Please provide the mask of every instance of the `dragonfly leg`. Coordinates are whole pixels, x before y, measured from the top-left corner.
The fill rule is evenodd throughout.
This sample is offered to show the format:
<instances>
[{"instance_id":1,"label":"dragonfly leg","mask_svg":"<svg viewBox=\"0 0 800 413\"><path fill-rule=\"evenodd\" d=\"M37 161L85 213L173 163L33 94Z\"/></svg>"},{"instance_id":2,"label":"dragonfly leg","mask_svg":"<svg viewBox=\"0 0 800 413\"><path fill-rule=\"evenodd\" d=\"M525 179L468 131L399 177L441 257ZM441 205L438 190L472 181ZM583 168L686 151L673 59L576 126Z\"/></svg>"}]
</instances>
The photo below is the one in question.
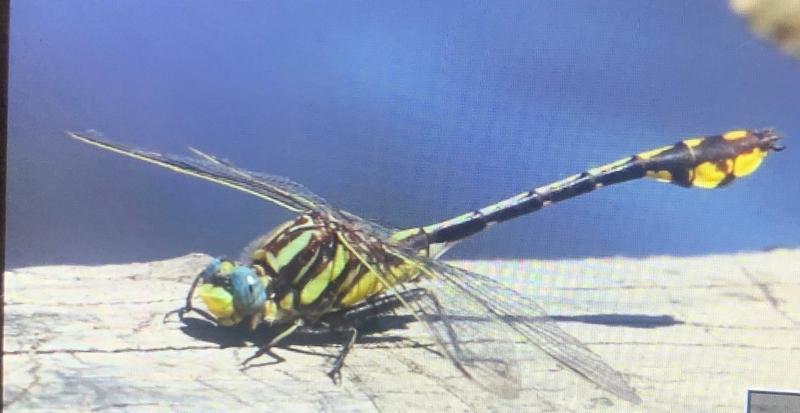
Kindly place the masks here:
<instances>
[{"instance_id":1,"label":"dragonfly leg","mask_svg":"<svg viewBox=\"0 0 800 413\"><path fill-rule=\"evenodd\" d=\"M259 348L253 355L244 360L241 364L245 366L253 360L265 354L271 356L278 363L285 361L284 358L272 352L272 348L284 339L296 331L299 327L303 326L302 320L298 320L267 343Z\"/></svg>"},{"instance_id":2,"label":"dragonfly leg","mask_svg":"<svg viewBox=\"0 0 800 413\"><path fill-rule=\"evenodd\" d=\"M345 359L354 345L358 335L358 330L354 327L351 326L345 331L350 333L350 338L344 343L331 368L327 373L327 374L333 381L335 385L341 381L341 368L343 367Z\"/></svg>"},{"instance_id":3,"label":"dragonfly leg","mask_svg":"<svg viewBox=\"0 0 800 413\"><path fill-rule=\"evenodd\" d=\"M173 315L173 314L177 314L180 320L182 320L184 315L189 312L196 311L204 317L214 322L214 318L209 314L202 311L196 310L192 307L192 299L194 292L199 284L200 280L204 278L206 271L202 271L195 278L187 294L186 301L184 306L174 310L168 312L164 315L163 322L166 323L169 317Z\"/></svg>"}]
</instances>

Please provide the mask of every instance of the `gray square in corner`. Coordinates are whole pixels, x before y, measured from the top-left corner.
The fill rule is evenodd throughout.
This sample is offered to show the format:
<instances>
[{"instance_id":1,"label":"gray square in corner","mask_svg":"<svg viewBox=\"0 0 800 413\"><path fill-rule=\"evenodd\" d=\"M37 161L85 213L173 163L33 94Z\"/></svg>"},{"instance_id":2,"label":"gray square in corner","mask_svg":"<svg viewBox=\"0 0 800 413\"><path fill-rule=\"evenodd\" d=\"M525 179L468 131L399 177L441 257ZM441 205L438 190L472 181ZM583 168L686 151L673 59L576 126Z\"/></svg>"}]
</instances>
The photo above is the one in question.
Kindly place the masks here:
<instances>
[{"instance_id":1,"label":"gray square in corner","mask_svg":"<svg viewBox=\"0 0 800 413\"><path fill-rule=\"evenodd\" d=\"M746 413L793 413L800 412L800 390L796 391L781 391L759 390L748 390Z\"/></svg>"}]
</instances>

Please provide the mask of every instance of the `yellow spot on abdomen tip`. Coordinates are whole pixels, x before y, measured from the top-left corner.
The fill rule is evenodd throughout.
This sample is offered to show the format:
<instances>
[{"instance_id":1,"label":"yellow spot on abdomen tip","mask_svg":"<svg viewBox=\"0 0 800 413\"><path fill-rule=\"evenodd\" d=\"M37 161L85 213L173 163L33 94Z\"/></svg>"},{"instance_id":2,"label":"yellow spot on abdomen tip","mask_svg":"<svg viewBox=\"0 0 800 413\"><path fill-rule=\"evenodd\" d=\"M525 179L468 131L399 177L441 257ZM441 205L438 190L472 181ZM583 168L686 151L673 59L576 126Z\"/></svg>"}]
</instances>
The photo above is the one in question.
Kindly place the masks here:
<instances>
[{"instance_id":1,"label":"yellow spot on abdomen tip","mask_svg":"<svg viewBox=\"0 0 800 413\"><path fill-rule=\"evenodd\" d=\"M748 175L754 172L761 164L767 153L755 147L752 151L740 155L735 158L734 165L734 170L733 172L736 177L740 177Z\"/></svg>"},{"instance_id":2,"label":"yellow spot on abdomen tip","mask_svg":"<svg viewBox=\"0 0 800 413\"><path fill-rule=\"evenodd\" d=\"M647 177L649 177L657 180L663 182L671 182L673 178L671 172L667 170L660 170L656 171L647 171Z\"/></svg>"},{"instance_id":3,"label":"yellow spot on abdomen tip","mask_svg":"<svg viewBox=\"0 0 800 413\"><path fill-rule=\"evenodd\" d=\"M733 163L731 160L727 160L722 164L718 163L706 162L699 164L694 170L694 179L691 181L693 186L704 188L716 188L720 183L724 181L728 174L732 171Z\"/></svg>"},{"instance_id":4,"label":"yellow spot on abdomen tip","mask_svg":"<svg viewBox=\"0 0 800 413\"><path fill-rule=\"evenodd\" d=\"M744 138L749 134L747 130L733 130L723 134L723 139L730 141L736 140Z\"/></svg>"}]
</instances>

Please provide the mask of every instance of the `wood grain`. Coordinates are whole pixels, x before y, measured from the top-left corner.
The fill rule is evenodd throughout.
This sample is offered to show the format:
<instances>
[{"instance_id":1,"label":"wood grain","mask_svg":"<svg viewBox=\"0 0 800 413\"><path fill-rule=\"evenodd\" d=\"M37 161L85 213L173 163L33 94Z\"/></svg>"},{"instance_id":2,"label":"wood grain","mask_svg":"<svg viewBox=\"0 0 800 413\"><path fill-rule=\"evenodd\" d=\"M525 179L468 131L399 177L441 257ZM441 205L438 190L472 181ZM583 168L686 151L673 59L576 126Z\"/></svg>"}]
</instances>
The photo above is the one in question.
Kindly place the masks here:
<instances>
[{"instance_id":1,"label":"wood grain","mask_svg":"<svg viewBox=\"0 0 800 413\"><path fill-rule=\"evenodd\" d=\"M200 253L163 261L105 266L54 266L23 268L6 272L4 408L9 411L235 411L256 409L270 411L587 411L743 411L747 388L800 389L800 250L777 250L768 252L683 258L670 257L589 259L561 261L466 261L453 264L496 277L511 287L537 298L563 329L578 337L616 369L626 375L644 402L638 407L608 394L551 361L540 358L524 368L522 379L530 386L518 399L506 400L486 392L465 379L432 350L431 343L414 319L404 314L382 316L372 334L365 335L348 358L340 385L334 385L324 373L336 348L336 337L306 334L293 338L287 347L275 350L287 361L271 365L267 359L242 372L239 363L254 352L253 341L264 340L269 331L252 334L216 327L198 317L162 324L163 313L180 305L192 278L210 259Z\"/></svg>"}]
</instances>

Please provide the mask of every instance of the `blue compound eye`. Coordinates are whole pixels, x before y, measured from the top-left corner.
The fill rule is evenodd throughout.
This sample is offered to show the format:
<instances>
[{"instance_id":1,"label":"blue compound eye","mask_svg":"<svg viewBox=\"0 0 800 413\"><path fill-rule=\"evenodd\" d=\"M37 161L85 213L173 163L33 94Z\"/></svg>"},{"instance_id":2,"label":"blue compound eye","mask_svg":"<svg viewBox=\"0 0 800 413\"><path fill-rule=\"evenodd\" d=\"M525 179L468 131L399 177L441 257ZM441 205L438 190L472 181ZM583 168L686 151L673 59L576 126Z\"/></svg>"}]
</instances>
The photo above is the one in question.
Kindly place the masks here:
<instances>
[{"instance_id":1,"label":"blue compound eye","mask_svg":"<svg viewBox=\"0 0 800 413\"><path fill-rule=\"evenodd\" d=\"M219 273L222 263L221 259L215 258L201 271L201 276L204 283L211 283L214 277Z\"/></svg>"},{"instance_id":2,"label":"blue compound eye","mask_svg":"<svg viewBox=\"0 0 800 413\"><path fill-rule=\"evenodd\" d=\"M230 280L231 292L235 309L242 315L251 315L257 313L262 309L267 297L266 292L266 288L252 268L243 266L238 266L230 273Z\"/></svg>"}]
</instances>

